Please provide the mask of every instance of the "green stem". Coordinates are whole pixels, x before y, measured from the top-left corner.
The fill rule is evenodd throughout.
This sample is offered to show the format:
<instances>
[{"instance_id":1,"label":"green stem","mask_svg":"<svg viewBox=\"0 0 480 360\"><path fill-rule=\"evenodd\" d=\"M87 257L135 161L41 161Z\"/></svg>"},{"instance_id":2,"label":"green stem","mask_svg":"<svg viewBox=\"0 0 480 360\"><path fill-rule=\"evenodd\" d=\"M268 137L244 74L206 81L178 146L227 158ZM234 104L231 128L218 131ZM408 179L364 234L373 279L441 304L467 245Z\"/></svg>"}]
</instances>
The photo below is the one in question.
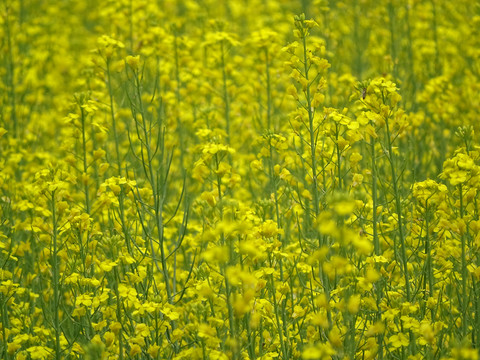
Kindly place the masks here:
<instances>
[{"instance_id":1,"label":"green stem","mask_svg":"<svg viewBox=\"0 0 480 360\"><path fill-rule=\"evenodd\" d=\"M231 292L232 292L228 278L226 274L225 275L225 284L226 298L228 313L230 332L230 333L232 340L237 341L236 337L235 320L234 322L233 308L231 298ZM233 359L238 359L238 353L237 348L238 350L238 344L235 344L235 346L232 350ZM224 237L223 233L221 237ZM224 270L225 274L226 270Z\"/></svg>"},{"instance_id":2,"label":"green stem","mask_svg":"<svg viewBox=\"0 0 480 360\"><path fill-rule=\"evenodd\" d=\"M267 101L267 129L270 130L271 128L271 113L272 109L271 86L270 67L269 56L268 48L266 46L264 52L265 50L266 68L266 79Z\"/></svg>"},{"instance_id":3,"label":"green stem","mask_svg":"<svg viewBox=\"0 0 480 360\"><path fill-rule=\"evenodd\" d=\"M0 298L2 305L2 316L1 320L2 324L2 333L3 345L4 349L3 354L7 360L11 358L7 350L8 349L7 344L7 338L6 331L9 327L8 318L8 311L7 306L8 298L2 293L0 293Z\"/></svg>"},{"instance_id":4,"label":"green stem","mask_svg":"<svg viewBox=\"0 0 480 360\"><path fill-rule=\"evenodd\" d=\"M106 61L107 71L107 81L109 94L110 106L110 113L112 121L112 127L115 144L116 156L117 168L118 172L118 176L121 176L121 162L119 146L119 141L117 131L116 119L114 109L114 101L111 80L110 61L108 60Z\"/></svg>"},{"instance_id":5,"label":"green stem","mask_svg":"<svg viewBox=\"0 0 480 360\"><path fill-rule=\"evenodd\" d=\"M433 34L435 46L435 74L433 75L437 76L438 75L440 71L439 50L438 34L437 23L437 16L436 5L435 0L432 0L432 5L433 25L432 23Z\"/></svg>"},{"instance_id":6,"label":"green stem","mask_svg":"<svg viewBox=\"0 0 480 360\"><path fill-rule=\"evenodd\" d=\"M270 290L272 294L276 321L277 327L277 331L279 336L283 358L284 359L289 359L289 358L286 345L284 340L283 333L283 327L280 322L281 322L279 314L279 308L276 296L276 292L274 283L273 274L270 277Z\"/></svg>"},{"instance_id":7,"label":"green stem","mask_svg":"<svg viewBox=\"0 0 480 360\"><path fill-rule=\"evenodd\" d=\"M234 313L231 299L231 295L232 291L228 277L226 273L226 268L227 267L223 266L223 273L225 281L226 300L231 338L236 341L236 331L234 317ZM220 221L223 221L224 217L222 199L223 196L221 186L221 176L217 173L217 189L219 200ZM230 262L232 262L234 254L233 240L230 240L228 245L229 249ZM219 169L220 161L217 154L214 155L216 171ZM232 355L233 359L238 359L237 346L232 349ZM221 237L221 244L224 245L226 241L224 232L222 230Z\"/></svg>"},{"instance_id":8,"label":"green stem","mask_svg":"<svg viewBox=\"0 0 480 360\"><path fill-rule=\"evenodd\" d=\"M414 63L413 48L413 44L411 32L410 19L410 15L409 17L410 11L408 2L407 0L405 8L405 21L407 28L407 41L408 45L407 47L408 53L409 79L410 101L410 105L412 110L416 110L416 96L415 98L416 90L417 85L415 80Z\"/></svg>"},{"instance_id":9,"label":"green stem","mask_svg":"<svg viewBox=\"0 0 480 360\"><path fill-rule=\"evenodd\" d=\"M425 243L426 263L426 267L428 282L429 292L429 296L433 296L434 290L433 285L434 287L433 269L432 262L431 247L430 238L429 234L430 228L428 209L428 199L426 205L426 232ZM432 316L431 321L434 322L435 320L435 313L432 308L431 315Z\"/></svg>"},{"instance_id":10,"label":"green stem","mask_svg":"<svg viewBox=\"0 0 480 360\"><path fill-rule=\"evenodd\" d=\"M108 58L106 62L107 70L107 85L109 94L110 108L110 115L112 122L113 137L114 137L117 168L117 173L120 178L121 176L121 159L119 147L119 136L118 138L116 119L114 108L114 98L113 94L111 74L110 67L110 61ZM121 191L119 198L119 202L120 220L126 243L129 254L132 254L131 249L130 240L127 229L125 217L124 200L124 195Z\"/></svg>"},{"instance_id":11,"label":"green stem","mask_svg":"<svg viewBox=\"0 0 480 360\"><path fill-rule=\"evenodd\" d=\"M375 142L375 138L371 136L371 140L372 180L372 186L373 220L372 219L373 235L374 251L376 256L380 256L381 254L380 244L377 225L378 224L377 207L377 180L376 165ZM383 286L383 281L381 280L377 283L376 292L376 301L378 310L377 315L377 321L381 321L382 319L380 307L380 304L382 300ZM377 355L379 360L383 360L383 334L379 334L377 337L378 351ZM378 271L378 264L377 269Z\"/></svg>"},{"instance_id":12,"label":"green stem","mask_svg":"<svg viewBox=\"0 0 480 360\"><path fill-rule=\"evenodd\" d=\"M358 79L362 79L363 75L363 47L362 49L363 42L360 36L361 30L359 22L360 17L364 14L359 13L363 10L358 9L358 2L355 2L355 13L353 23L353 38L355 46L355 52L356 56L354 58L354 62L351 69L355 69L355 72Z\"/></svg>"},{"instance_id":13,"label":"green stem","mask_svg":"<svg viewBox=\"0 0 480 360\"><path fill-rule=\"evenodd\" d=\"M393 75L396 80L398 78L397 63L397 54L395 32L395 23L394 25L395 17L395 8L392 2L391 0L388 4L389 22L390 38L391 54L393 65Z\"/></svg>"},{"instance_id":14,"label":"green stem","mask_svg":"<svg viewBox=\"0 0 480 360\"><path fill-rule=\"evenodd\" d=\"M244 327L247 331L248 343L248 352L250 359L255 360L256 358L255 350L256 338L256 332L255 330L251 328L250 322L250 318L249 316L245 316L245 323Z\"/></svg>"},{"instance_id":15,"label":"green stem","mask_svg":"<svg viewBox=\"0 0 480 360\"><path fill-rule=\"evenodd\" d=\"M228 145L230 145L231 141L230 136L230 107L228 94L227 81L227 75L226 68L224 43L222 40L221 45L221 60L222 66L223 88L223 94L225 110L226 129Z\"/></svg>"},{"instance_id":16,"label":"green stem","mask_svg":"<svg viewBox=\"0 0 480 360\"><path fill-rule=\"evenodd\" d=\"M388 116L385 121L386 125L387 139L388 153L388 157L390 164L393 190L394 194L396 211L398 219L398 234L400 242L402 262L405 281L406 295L406 299L409 303L411 299L410 282L408 270L408 265L403 224L403 220L401 208L401 198L398 186L398 181L395 166L395 157L394 157Z\"/></svg>"},{"instance_id":17,"label":"green stem","mask_svg":"<svg viewBox=\"0 0 480 360\"><path fill-rule=\"evenodd\" d=\"M166 187L166 179L161 179L165 181L156 181L158 180L153 171L154 167L150 135L150 129L147 129L146 116L141 95L141 88L138 76L135 72L135 83L140 110L140 114L142 118L142 123L144 142L147 153L147 158L148 176L154 200L154 214L158 233L161 262L162 267L161 270L163 274L165 283L168 301L169 303L173 304L173 299L171 295L171 290L164 246L164 239L163 208L166 190L165 187L163 190L158 188L158 184L163 184L162 186ZM153 258L156 259L155 252L152 238L150 236L150 246ZM163 147L162 145L161 149L163 153ZM162 131L160 128L158 131ZM161 158L163 161L163 155Z\"/></svg>"},{"instance_id":18,"label":"green stem","mask_svg":"<svg viewBox=\"0 0 480 360\"><path fill-rule=\"evenodd\" d=\"M117 321L121 324L123 324L122 319L122 314L121 309L122 305L118 288L118 281L120 280L119 277L117 268L115 266L114 271L115 281L114 285L113 285L116 297L116 309ZM120 360L123 360L123 330L124 329L120 328L118 333L119 349L119 353L118 355Z\"/></svg>"},{"instance_id":19,"label":"green stem","mask_svg":"<svg viewBox=\"0 0 480 360\"><path fill-rule=\"evenodd\" d=\"M341 152L340 148L338 144L339 132L339 124L337 123L335 123L336 131L336 141L335 148L336 146L337 164L337 168L338 184L340 189L342 189L342 185L341 166Z\"/></svg>"},{"instance_id":20,"label":"green stem","mask_svg":"<svg viewBox=\"0 0 480 360\"><path fill-rule=\"evenodd\" d=\"M319 197L317 180L316 155L316 149L315 130L313 121L314 119L314 111L312 108L310 89L310 84L308 84L309 78L309 61L307 55L307 51L306 36L303 36L303 51L305 79L307 80L306 94L307 108L309 123L310 149L311 160L312 178L313 185L312 185L314 201L314 207L315 217L317 217L319 213Z\"/></svg>"},{"instance_id":21,"label":"green stem","mask_svg":"<svg viewBox=\"0 0 480 360\"><path fill-rule=\"evenodd\" d=\"M80 107L81 115L82 133L82 137L83 159L83 170L85 175L87 175L88 166L87 161L86 131L85 126L85 115L84 111L82 107ZM84 184L86 211L89 215L90 213L90 208L89 189L88 182Z\"/></svg>"},{"instance_id":22,"label":"green stem","mask_svg":"<svg viewBox=\"0 0 480 360\"><path fill-rule=\"evenodd\" d=\"M465 337L467 334L467 312L468 304L467 279L467 274L466 251L466 242L465 235L462 229L461 240L461 261L462 283L462 337ZM460 218L464 221L464 214L463 193L463 189L461 184L459 184L460 209Z\"/></svg>"},{"instance_id":23,"label":"green stem","mask_svg":"<svg viewBox=\"0 0 480 360\"><path fill-rule=\"evenodd\" d=\"M52 259L52 274L54 298L53 306L54 318L55 342L55 360L61 360L60 334L59 307L59 273L58 250L57 238L58 234L57 223L57 219L55 201L55 191L53 191L51 195L52 219L52 226L53 224L52 235L53 248Z\"/></svg>"},{"instance_id":24,"label":"green stem","mask_svg":"<svg viewBox=\"0 0 480 360\"><path fill-rule=\"evenodd\" d=\"M475 298L474 304L475 308L475 326L472 332L472 337L475 337L473 341L472 342L478 350L480 347L480 293L477 282L476 282L474 277L472 275L472 283L473 291Z\"/></svg>"},{"instance_id":25,"label":"green stem","mask_svg":"<svg viewBox=\"0 0 480 360\"><path fill-rule=\"evenodd\" d=\"M14 64L11 35L10 26L8 16L5 20L5 28L7 41L8 51L7 80L11 105L11 120L13 124L13 135L15 138L18 137L18 123L16 107L16 91L14 73ZM9 9L7 7L7 14Z\"/></svg>"},{"instance_id":26,"label":"green stem","mask_svg":"<svg viewBox=\"0 0 480 360\"><path fill-rule=\"evenodd\" d=\"M174 34L174 45L175 67L175 71L176 87L175 91L176 97L176 103L178 114L180 113L180 104L181 100L180 89L181 84L180 73L179 59L178 48L178 39L177 32L175 29ZM180 169L185 173L186 170L184 164L185 141L184 138L182 122L181 123L180 115L177 115L177 129L179 141L180 151Z\"/></svg>"},{"instance_id":27,"label":"green stem","mask_svg":"<svg viewBox=\"0 0 480 360\"><path fill-rule=\"evenodd\" d=\"M133 15L134 11L133 6L133 0L130 0L129 3L129 32L130 48L130 52L133 53L134 44L133 43Z\"/></svg>"}]
</instances>

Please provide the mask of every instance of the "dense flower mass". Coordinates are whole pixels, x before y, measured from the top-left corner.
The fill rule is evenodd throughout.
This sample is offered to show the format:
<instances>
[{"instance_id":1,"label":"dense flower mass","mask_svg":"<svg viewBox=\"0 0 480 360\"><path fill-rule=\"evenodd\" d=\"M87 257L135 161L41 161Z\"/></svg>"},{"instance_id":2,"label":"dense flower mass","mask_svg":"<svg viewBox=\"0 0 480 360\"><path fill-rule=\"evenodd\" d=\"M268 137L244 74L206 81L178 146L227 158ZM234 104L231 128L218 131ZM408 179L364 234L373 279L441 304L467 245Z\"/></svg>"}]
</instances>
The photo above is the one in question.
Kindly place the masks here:
<instances>
[{"instance_id":1,"label":"dense flower mass","mask_svg":"<svg viewBox=\"0 0 480 360\"><path fill-rule=\"evenodd\" d=\"M213 360L330 359L480 359L480 147L476 135L480 130L480 7L471 1L361 0L256 0L74 1L4 0L0 8L0 359L209 359Z\"/></svg>"}]
</instances>

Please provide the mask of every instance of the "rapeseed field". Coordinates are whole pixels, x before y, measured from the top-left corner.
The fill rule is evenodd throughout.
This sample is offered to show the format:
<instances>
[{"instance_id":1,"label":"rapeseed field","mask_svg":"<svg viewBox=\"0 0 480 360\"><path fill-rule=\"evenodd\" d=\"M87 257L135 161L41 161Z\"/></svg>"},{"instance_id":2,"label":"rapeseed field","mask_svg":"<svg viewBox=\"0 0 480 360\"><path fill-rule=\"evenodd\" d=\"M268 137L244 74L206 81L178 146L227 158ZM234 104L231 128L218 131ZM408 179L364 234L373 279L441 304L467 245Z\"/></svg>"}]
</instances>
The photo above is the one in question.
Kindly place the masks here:
<instances>
[{"instance_id":1,"label":"rapeseed field","mask_svg":"<svg viewBox=\"0 0 480 360\"><path fill-rule=\"evenodd\" d=\"M479 359L480 343L480 59L480 5L478 1L414 0L235 0L103 0L1 0L0 9L0 359L208 359L215 360L336 359Z\"/></svg>"}]
</instances>

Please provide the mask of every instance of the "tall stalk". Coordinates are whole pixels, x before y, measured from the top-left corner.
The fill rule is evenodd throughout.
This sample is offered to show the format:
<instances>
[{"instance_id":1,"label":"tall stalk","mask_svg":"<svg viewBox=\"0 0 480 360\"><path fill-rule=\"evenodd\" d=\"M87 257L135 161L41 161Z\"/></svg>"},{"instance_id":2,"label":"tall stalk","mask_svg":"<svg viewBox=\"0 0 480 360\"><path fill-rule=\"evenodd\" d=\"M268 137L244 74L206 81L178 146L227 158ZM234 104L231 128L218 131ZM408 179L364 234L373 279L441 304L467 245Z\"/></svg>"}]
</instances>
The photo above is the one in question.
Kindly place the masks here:
<instances>
[{"instance_id":1,"label":"tall stalk","mask_svg":"<svg viewBox=\"0 0 480 360\"><path fill-rule=\"evenodd\" d=\"M224 108L226 125L227 141L228 145L232 144L231 143L230 130L230 103L228 93L227 82L228 80L226 68L225 49L225 42L221 41L220 45L221 49L221 64L222 70L223 92Z\"/></svg>"},{"instance_id":2,"label":"tall stalk","mask_svg":"<svg viewBox=\"0 0 480 360\"><path fill-rule=\"evenodd\" d=\"M51 203L52 219L52 244L53 248L52 253L52 268L53 294L54 298L53 305L53 314L54 316L53 323L55 334L55 360L61 360L60 334L59 305L60 294L59 293L59 272L58 249L58 233L57 220L55 194L55 190L53 190L50 199Z\"/></svg>"},{"instance_id":3,"label":"tall stalk","mask_svg":"<svg viewBox=\"0 0 480 360\"><path fill-rule=\"evenodd\" d=\"M117 132L117 125L115 113L114 108L114 99L113 95L112 82L110 64L110 59L106 59L107 75L107 83L110 105L110 115L112 122L113 138L114 136L115 147L116 159L118 176L121 176L121 161L119 145L119 140Z\"/></svg>"},{"instance_id":4,"label":"tall stalk","mask_svg":"<svg viewBox=\"0 0 480 360\"><path fill-rule=\"evenodd\" d=\"M83 171L84 175L87 175L88 166L87 159L87 147L86 132L85 123L86 117L84 109L80 106L81 116L82 136L82 140L83 162ZM89 188L88 181L86 181L84 185L85 199L86 213L90 214L90 203Z\"/></svg>"},{"instance_id":5,"label":"tall stalk","mask_svg":"<svg viewBox=\"0 0 480 360\"><path fill-rule=\"evenodd\" d=\"M462 229L461 240L461 259L462 289L462 325L461 332L463 339L467 334L467 312L469 300L468 292L467 287L467 273L466 250L466 237ZM460 207L460 218L464 221L464 209L463 188L461 183L458 186L459 193Z\"/></svg>"},{"instance_id":6,"label":"tall stalk","mask_svg":"<svg viewBox=\"0 0 480 360\"><path fill-rule=\"evenodd\" d=\"M310 90L309 67L310 62L307 56L307 45L306 41L307 35L304 33L302 37L303 49L304 75L307 82L306 91L306 95L308 118L309 121L308 126L309 135L310 155L311 161L312 179L313 185L312 183L313 200L315 219L319 213L319 201L318 182L317 175L316 152L316 131L314 125L314 111L312 107L312 102Z\"/></svg>"},{"instance_id":7,"label":"tall stalk","mask_svg":"<svg viewBox=\"0 0 480 360\"><path fill-rule=\"evenodd\" d=\"M387 155L390 166L392 181L393 193L395 201L395 211L397 215L398 227L398 235L400 243L401 258L405 282L406 297L406 301L410 303L411 299L410 280L408 270L408 263L405 240L403 220L401 198L396 170L396 159L393 152L392 139L390 130L389 117L385 119L386 128L387 148L388 153Z\"/></svg>"},{"instance_id":8,"label":"tall stalk","mask_svg":"<svg viewBox=\"0 0 480 360\"><path fill-rule=\"evenodd\" d=\"M15 64L13 55L12 42L12 38L9 19L7 14L4 24L5 26L5 30L8 50L7 57L7 72L6 77L11 107L11 119L10 119L13 124L13 135L15 138L19 136L19 126L17 116L17 110L15 78L14 76L15 72ZM8 15L10 9L7 7L6 11Z\"/></svg>"},{"instance_id":9,"label":"tall stalk","mask_svg":"<svg viewBox=\"0 0 480 360\"><path fill-rule=\"evenodd\" d=\"M138 105L138 113L141 118L140 127L137 113L134 110L134 117L137 128L137 134L139 134L138 126L142 129L141 140L146 151L146 156L143 163L146 176L153 194L154 204L153 212L158 235L158 243L160 250L160 255L161 267L159 267L156 258L156 253L152 236L150 236L150 249L152 253L152 257L158 269L162 272L164 279L168 301L169 303L173 303L172 293L166 259L164 239L164 234L163 213L168 173L171 162L165 165L163 136L159 135L158 140L162 144L156 144L156 148L153 146L151 136L151 127L147 127L147 121L146 123L147 114L145 113L143 101L141 95L141 86L138 74L135 70L134 77L134 83ZM161 161L161 170L158 172L154 173L154 157L157 150L155 149L160 149ZM162 133L164 128L160 127L158 131ZM166 174L161 174L162 169ZM136 108L133 104L131 105Z\"/></svg>"},{"instance_id":10,"label":"tall stalk","mask_svg":"<svg viewBox=\"0 0 480 360\"><path fill-rule=\"evenodd\" d=\"M372 221L374 250L376 257L381 255L380 243L378 234L378 230L377 223L378 225L377 204L377 173L376 166L375 139L372 135L370 144L371 148L372 193L372 205L373 217ZM381 279L377 285L376 290L376 302L378 310L377 313L377 321L381 321L382 317L380 308L380 304L382 300L383 296L383 282ZM378 359L383 360L383 334L381 333L377 335L378 355Z\"/></svg>"}]
</instances>

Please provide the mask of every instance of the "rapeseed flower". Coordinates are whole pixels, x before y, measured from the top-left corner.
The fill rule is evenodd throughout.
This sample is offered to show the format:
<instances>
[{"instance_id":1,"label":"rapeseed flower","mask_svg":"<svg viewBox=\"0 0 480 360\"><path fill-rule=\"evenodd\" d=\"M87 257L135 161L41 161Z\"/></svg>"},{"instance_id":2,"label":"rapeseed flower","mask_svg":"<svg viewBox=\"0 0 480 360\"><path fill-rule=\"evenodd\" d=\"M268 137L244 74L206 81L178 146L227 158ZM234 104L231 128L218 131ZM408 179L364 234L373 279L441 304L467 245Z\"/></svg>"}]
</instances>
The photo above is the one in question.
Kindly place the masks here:
<instances>
[{"instance_id":1,"label":"rapeseed flower","mask_svg":"<svg viewBox=\"0 0 480 360\"><path fill-rule=\"evenodd\" d=\"M93 4L53 4L29 0L8 4L0 20L3 45L0 66L0 310L1 356L14 359L107 358L235 359L428 358L478 358L479 338L479 202L478 92L478 19L468 2L359 3L351 1L328 5L325 1L302 2L247 0L243 3L175 0L162 4L124 1Z\"/></svg>"}]
</instances>

